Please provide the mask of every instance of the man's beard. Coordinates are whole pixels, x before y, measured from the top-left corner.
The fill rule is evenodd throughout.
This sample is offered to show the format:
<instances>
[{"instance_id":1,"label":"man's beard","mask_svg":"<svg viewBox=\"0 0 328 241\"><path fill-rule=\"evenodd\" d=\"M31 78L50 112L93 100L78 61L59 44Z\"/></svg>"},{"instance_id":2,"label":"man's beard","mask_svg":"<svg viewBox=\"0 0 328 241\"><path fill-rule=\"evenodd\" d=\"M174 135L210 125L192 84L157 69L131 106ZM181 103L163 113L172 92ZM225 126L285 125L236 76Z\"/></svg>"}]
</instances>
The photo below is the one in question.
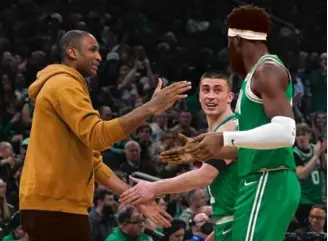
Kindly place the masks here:
<instances>
[{"instance_id":1,"label":"man's beard","mask_svg":"<svg viewBox=\"0 0 328 241\"><path fill-rule=\"evenodd\" d=\"M111 215L115 213L114 208L111 206L104 206L103 209L103 214L106 215Z\"/></svg>"},{"instance_id":2,"label":"man's beard","mask_svg":"<svg viewBox=\"0 0 328 241\"><path fill-rule=\"evenodd\" d=\"M241 55L237 53L234 47L230 47L229 50L229 57L231 68L234 73L238 74L243 78L245 78L247 74L244 64L243 59Z\"/></svg>"}]
</instances>

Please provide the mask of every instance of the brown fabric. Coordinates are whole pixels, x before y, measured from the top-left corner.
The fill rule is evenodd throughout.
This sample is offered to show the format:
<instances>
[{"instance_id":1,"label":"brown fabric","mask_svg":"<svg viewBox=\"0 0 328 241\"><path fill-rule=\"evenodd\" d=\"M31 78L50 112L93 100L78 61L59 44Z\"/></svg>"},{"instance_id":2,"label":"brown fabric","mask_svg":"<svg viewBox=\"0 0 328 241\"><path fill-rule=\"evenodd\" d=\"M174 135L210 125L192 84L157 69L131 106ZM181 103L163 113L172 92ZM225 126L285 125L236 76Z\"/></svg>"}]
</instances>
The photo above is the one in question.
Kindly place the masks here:
<instances>
[{"instance_id":1,"label":"brown fabric","mask_svg":"<svg viewBox=\"0 0 328 241\"><path fill-rule=\"evenodd\" d=\"M59 212L49 211L25 210L21 210L21 222L24 230L28 233L30 241L74 241L72 240L81 241L91 241L91 234L88 217L87 215L82 215Z\"/></svg>"}]
</instances>

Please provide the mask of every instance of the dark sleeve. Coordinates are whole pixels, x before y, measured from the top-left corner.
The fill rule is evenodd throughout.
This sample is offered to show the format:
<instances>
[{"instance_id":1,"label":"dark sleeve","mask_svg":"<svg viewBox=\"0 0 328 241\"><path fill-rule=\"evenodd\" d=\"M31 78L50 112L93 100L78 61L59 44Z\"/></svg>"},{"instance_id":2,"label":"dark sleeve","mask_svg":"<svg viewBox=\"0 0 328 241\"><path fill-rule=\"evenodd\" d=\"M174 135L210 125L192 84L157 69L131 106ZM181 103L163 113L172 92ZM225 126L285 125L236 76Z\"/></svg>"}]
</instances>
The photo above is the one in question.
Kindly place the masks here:
<instances>
[{"instance_id":1,"label":"dark sleeve","mask_svg":"<svg viewBox=\"0 0 328 241\"><path fill-rule=\"evenodd\" d=\"M300 157L299 156L299 155L294 152L294 157L296 166L303 166L304 164Z\"/></svg>"},{"instance_id":2,"label":"dark sleeve","mask_svg":"<svg viewBox=\"0 0 328 241\"><path fill-rule=\"evenodd\" d=\"M219 171L221 171L227 167L227 165L224 160L220 159L211 159L206 162L206 163L212 166L218 170Z\"/></svg>"},{"instance_id":3,"label":"dark sleeve","mask_svg":"<svg viewBox=\"0 0 328 241\"><path fill-rule=\"evenodd\" d=\"M100 230L100 223L95 220L94 220L90 218L89 217L89 221L91 230L91 237L92 241L99 241L103 239L101 239Z\"/></svg>"}]
</instances>

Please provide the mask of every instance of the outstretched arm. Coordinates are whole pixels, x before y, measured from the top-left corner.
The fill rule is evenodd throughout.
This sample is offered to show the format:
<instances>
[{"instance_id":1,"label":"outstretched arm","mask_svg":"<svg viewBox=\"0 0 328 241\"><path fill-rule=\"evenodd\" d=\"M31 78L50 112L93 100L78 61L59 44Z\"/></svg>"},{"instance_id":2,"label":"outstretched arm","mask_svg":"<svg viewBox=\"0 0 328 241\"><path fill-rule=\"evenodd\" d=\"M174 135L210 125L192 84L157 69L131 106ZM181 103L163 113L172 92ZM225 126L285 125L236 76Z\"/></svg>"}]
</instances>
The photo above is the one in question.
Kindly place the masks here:
<instances>
[{"instance_id":1,"label":"outstretched arm","mask_svg":"<svg viewBox=\"0 0 328 241\"><path fill-rule=\"evenodd\" d=\"M154 190L155 194L167 194L185 192L200 188L210 184L218 174L218 170L213 167L209 165L203 165L200 169L190 171L175 177L168 179L161 180L151 183L150 184Z\"/></svg>"},{"instance_id":2,"label":"outstretched arm","mask_svg":"<svg viewBox=\"0 0 328 241\"><path fill-rule=\"evenodd\" d=\"M190 171L173 178L165 179L159 181L153 182L148 182L133 178L132 179L139 183L134 187L128 190L121 195L120 201L126 204L136 204L144 202L152 199L158 194L165 194L185 192L195 189L203 187L211 183L218 174L219 172L215 167L205 164L199 169Z\"/></svg>"}]
</instances>

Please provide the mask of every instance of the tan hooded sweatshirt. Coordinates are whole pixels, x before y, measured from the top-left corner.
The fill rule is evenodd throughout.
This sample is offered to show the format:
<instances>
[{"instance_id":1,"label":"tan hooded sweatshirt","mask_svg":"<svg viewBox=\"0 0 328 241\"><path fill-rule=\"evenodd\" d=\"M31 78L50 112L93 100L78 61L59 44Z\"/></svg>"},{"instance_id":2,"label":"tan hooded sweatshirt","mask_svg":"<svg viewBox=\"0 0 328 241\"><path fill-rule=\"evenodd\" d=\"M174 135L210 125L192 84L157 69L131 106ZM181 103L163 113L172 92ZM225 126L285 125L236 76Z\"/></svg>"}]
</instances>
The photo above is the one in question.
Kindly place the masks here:
<instances>
[{"instance_id":1,"label":"tan hooded sweatshirt","mask_svg":"<svg viewBox=\"0 0 328 241\"><path fill-rule=\"evenodd\" d=\"M46 67L37 74L37 80L29 87L29 96L35 103L35 107L29 144L20 183L20 210L40 210L59 211L78 214L87 214L87 209L92 203L94 187L94 180L103 184L112 175L112 171L103 163L99 151L107 149L116 142L126 137L118 119L107 121L101 120L97 111L93 109L85 79L74 69L64 65L54 64Z\"/></svg>"}]
</instances>

